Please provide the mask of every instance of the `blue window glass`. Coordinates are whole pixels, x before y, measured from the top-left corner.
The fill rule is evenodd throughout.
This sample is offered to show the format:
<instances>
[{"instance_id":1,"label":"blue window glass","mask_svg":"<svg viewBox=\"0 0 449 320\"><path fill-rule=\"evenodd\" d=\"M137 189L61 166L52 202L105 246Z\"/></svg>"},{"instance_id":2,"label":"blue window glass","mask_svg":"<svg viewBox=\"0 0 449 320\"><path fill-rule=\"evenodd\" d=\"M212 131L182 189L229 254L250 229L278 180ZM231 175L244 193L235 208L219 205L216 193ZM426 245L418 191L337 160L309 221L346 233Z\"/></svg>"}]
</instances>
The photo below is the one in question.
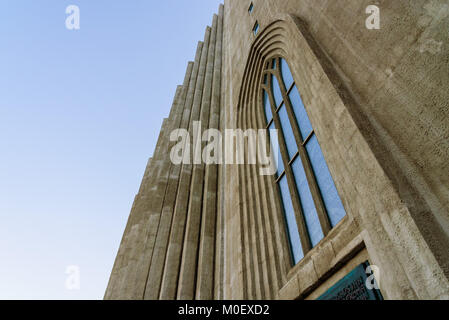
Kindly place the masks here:
<instances>
[{"instance_id":1,"label":"blue window glass","mask_svg":"<svg viewBox=\"0 0 449 320\"><path fill-rule=\"evenodd\" d=\"M282 105L278 112L279 117L281 124L285 142L287 147L289 158L288 160L292 159L295 154L297 153L298 149L298 148L290 122L288 116L287 111L285 105Z\"/></svg>"},{"instance_id":2,"label":"blue window glass","mask_svg":"<svg viewBox=\"0 0 449 320\"><path fill-rule=\"evenodd\" d=\"M317 139L315 135L313 135L306 145L306 148L318 186L321 192L322 198L332 226L333 228L346 214L340 198L329 170L323 155Z\"/></svg>"},{"instance_id":3,"label":"blue window glass","mask_svg":"<svg viewBox=\"0 0 449 320\"><path fill-rule=\"evenodd\" d=\"M279 182L279 186L284 209L284 211L291 250L293 259L296 265L304 256L302 248L299 234L297 224L290 194L286 177L285 175Z\"/></svg>"},{"instance_id":4,"label":"blue window glass","mask_svg":"<svg viewBox=\"0 0 449 320\"><path fill-rule=\"evenodd\" d=\"M251 3L248 10L250 14L251 12L252 14L254 7L253 3Z\"/></svg>"},{"instance_id":5,"label":"blue window glass","mask_svg":"<svg viewBox=\"0 0 449 320\"><path fill-rule=\"evenodd\" d=\"M284 210L292 256L295 263L299 262L304 257L296 219L297 212L295 212L288 184L286 175L281 177L285 170L284 161L288 163L293 173L295 192L299 198L294 200L299 202L307 233L308 240L313 248L324 238L324 234L319 217L317 207L312 194L307 176L313 174L318 188L332 227L336 226L342 219L346 213L316 137L308 115L286 60L280 58L268 61L265 67L279 70L281 79L270 73L264 75L264 85L271 85L271 92L263 90L263 97L264 111L268 122L274 117L280 124L278 135L282 132L283 140L279 139L276 133L274 120L269 126L272 149L277 159L277 176ZM310 166L305 167L300 157L289 163L298 151L298 145L302 148L301 143L296 140L291 122L288 115L287 105L290 100L293 112L303 141L310 137L304 147L310 162L312 172L308 172ZM278 142L285 143L288 159L282 159ZM282 97L288 92L282 92L279 81L283 81L286 90L291 89L287 101ZM277 109L276 113L272 113L272 109Z\"/></svg>"},{"instance_id":6,"label":"blue window glass","mask_svg":"<svg viewBox=\"0 0 449 320\"><path fill-rule=\"evenodd\" d=\"M259 25L260 24L256 23L253 29L254 36L255 34L256 36L259 30Z\"/></svg>"},{"instance_id":7,"label":"blue window glass","mask_svg":"<svg viewBox=\"0 0 449 320\"><path fill-rule=\"evenodd\" d=\"M288 90L294 82L293 77L291 73L287 63L284 59L280 59L281 63L280 62L281 68L281 72L284 83L286 90Z\"/></svg>"},{"instance_id":8,"label":"blue window glass","mask_svg":"<svg viewBox=\"0 0 449 320\"><path fill-rule=\"evenodd\" d=\"M272 117L272 114L271 107L268 95L266 91L264 89L263 100L264 107L267 123L267 124L271 121Z\"/></svg>"},{"instance_id":9,"label":"blue window glass","mask_svg":"<svg viewBox=\"0 0 449 320\"><path fill-rule=\"evenodd\" d=\"M311 192L307 180L304 168L299 156L292 165L292 168L294 175L296 183L305 220L312 246L318 245L318 243L324 236L318 216L317 212Z\"/></svg>"},{"instance_id":10,"label":"blue window glass","mask_svg":"<svg viewBox=\"0 0 449 320\"><path fill-rule=\"evenodd\" d=\"M276 154L277 158L277 169L277 176L278 178L283 171L284 171L284 167L282 158L280 150L278 141L278 137L279 136L275 135L275 127L274 122L270 125L269 130L269 132L273 155Z\"/></svg>"},{"instance_id":11,"label":"blue window glass","mask_svg":"<svg viewBox=\"0 0 449 320\"><path fill-rule=\"evenodd\" d=\"M271 80L272 90L276 106L275 105L276 110L280 105L283 100L282 95L278 81L276 77L277 76L271 76Z\"/></svg>"},{"instance_id":12,"label":"blue window glass","mask_svg":"<svg viewBox=\"0 0 449 320\"><path fill-rule=\"evenodd\" d=\"M293 109L303 140L305 140L310 134L313 129L301 98L295 84L289 95L289 98L292 105Z\"/></svg>"}]
</instances>

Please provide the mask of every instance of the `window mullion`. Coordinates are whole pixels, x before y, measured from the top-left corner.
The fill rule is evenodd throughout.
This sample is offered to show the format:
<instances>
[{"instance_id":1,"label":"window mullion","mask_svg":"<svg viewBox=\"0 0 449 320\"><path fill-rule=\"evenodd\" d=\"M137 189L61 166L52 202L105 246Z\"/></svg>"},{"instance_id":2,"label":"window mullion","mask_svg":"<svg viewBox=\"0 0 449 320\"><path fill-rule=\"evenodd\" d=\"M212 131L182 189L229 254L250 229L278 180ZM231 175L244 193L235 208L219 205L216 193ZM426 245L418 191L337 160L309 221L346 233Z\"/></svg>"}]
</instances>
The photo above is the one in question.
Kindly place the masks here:
<instances>
[{"instance_id":1,"label":"window mullion","mask_svg":"<svg viewBox=\"0 0 449 320\"><path fill-rule=\"evenodd\" d=\"M290 94L290 93L294 87L296 83L294 82L293 82L290 87L289 89L288 87L287 94L287 95Z\"/></svg>"},{"instance_id":2,"label":"window mullion","mask_svg":"<svg viewBox=\"0 0 449 320\"><path fill-rule=\"evenodd\" d=\"M276 180L275 182L277 183L283 178L285 174L285 169L279 176Z\"/></svg>"},{"instance_id":3,"label":"window mullion","mask_svg":"<svg viewBox=\"0 0 449 320\"><path fill-rule=\"evenodd\" d=\"M282 160L284 164L284 174L286 175L292 201L295 213L295 216L298 228L301 244L303 251L304 256L309 252L311 248L311 244L307 229L303 212L300 204L299 197L296 186L292 170L288 163L289 158L287 148L285 142L284 136L281 128L282 128L278 114L275 111L274 102L274 98L272 94L271 81L268 81L267 91L271 106L273 115L273 119L276 128L278 132L278 137Z\"/></svg>"},{"instance_id":4,"label":"window mullion","mask_svg":"<svg viewBox=\"0 0 449 320\"><path fill-rule=\"evenodd\" d=\"M289 162L290 163L288 163L290 167L297 158L299 154L299 151L296 152L296 153Z\"/></svg>"},{"instance_id":5,"label":"window mullion","mask_svg":"<svg viewBox=\"0 0 449 320\"><path fill-rule=\"evenodd\" d=\"M314 134L314 130L312 130L308 137L302 142L302 144L304 147L307 143L315 133Z\"/></svg>"},{"instance_id":6,"label":"window mullion","mask_svg":"<svg viewBox=\"0 0 449 320\"><path fill-rule=\"evenodd\" d=\"M306 175L309 186L315 205L324 236L328 234L331 228L330 223L318 185L309 160L303 141L292 106L286 90L285 85L279 70L274 70L275 74L277 75L283 99L293 131L297 144L299 153Z\"/></svg>"},{"instance_id":7,"label":"window mullion","mask_svg":"<svg viewBox=\"0 0 449 320\"><path fill-rule=\"evenodd\" d=\"M268 122L268 126L267 124L265 129L269 129L269 128L271 125L273 121L273 119L271 119L269 123ZM264 116L264 119L266 119L266 116Z\"/></svg>"}]
</instances>

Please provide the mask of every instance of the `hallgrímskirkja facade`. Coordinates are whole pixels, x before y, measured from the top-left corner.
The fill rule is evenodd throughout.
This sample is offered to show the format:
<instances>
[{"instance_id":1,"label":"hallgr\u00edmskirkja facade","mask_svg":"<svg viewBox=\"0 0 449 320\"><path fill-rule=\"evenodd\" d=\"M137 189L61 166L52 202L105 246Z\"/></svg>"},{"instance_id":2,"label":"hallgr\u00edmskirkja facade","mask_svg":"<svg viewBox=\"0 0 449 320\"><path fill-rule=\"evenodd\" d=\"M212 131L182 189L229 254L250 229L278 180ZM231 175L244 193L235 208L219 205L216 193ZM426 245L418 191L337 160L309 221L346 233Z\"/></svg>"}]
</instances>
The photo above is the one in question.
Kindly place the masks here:
<instances>
[{"instance_id":1,"label":"hallgr\u00edmskirkja facade","mask_svg":"<svg viewBox=\"0 0 449 320\"><path fill-rule=\"evenodd\" d=\"M381 1L375 6L368 0L329 1L325 0L226 0L198 45L195 61L189 63L183 84L178 87L169 117L164 120L156 148L149 162L130 214L105 295L105 299L449 299L449 293L449 42L449 7L446 0ZM188 141L208 128L220 132L236 128L245 133L241 139L250 139L248 132L278 132L271 136L271 145L278 144L278 163L272 175L260 175L261 164L244 161L240 164L220 160L210 163L190 161L175 164L170 157L177 143L172 136L177 129L188 133ZM224 137L219 154L227 154L227 143L240 139L238 135ZM206 148L208 142L199 140L188 153ZM369 19L381 23L377 27L369 28Z\"/></svg>"}]
</instances>

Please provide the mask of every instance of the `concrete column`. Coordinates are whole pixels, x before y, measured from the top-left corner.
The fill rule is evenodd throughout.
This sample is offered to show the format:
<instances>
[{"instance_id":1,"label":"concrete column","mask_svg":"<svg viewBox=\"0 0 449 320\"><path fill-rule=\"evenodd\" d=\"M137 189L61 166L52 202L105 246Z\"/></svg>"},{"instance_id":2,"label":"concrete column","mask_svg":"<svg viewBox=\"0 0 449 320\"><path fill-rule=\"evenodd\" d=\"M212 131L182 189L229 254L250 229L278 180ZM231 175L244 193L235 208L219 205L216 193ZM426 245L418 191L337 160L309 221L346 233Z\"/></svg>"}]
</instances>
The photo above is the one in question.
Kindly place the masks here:
<instances>
[{"instance_id":1,"label":"concrete column","mask_svg":"<svg viewBox=\"0 0 449 320\"><path fill-rule=\"evenodd\" d=\"M215 246L214 279L214 299L219 300L223 300L224 276L224 231L223 233L224 225L224 201L223 172L224 165L220 164L217 168L217 210L216 225ZM224 104L224 75L223 71L224 53L223 47L224 35L224 7L221 3L219 7L219 17L220 21L219 25L222 29L217 30L221 35L217 40L217 46L221 48L220 92L220 97L219 120L218 128L222 133L226 127L224 124L225 120L224 116L225 114L223 106Z\"/></svg>"},{"instance_id":2,"label":"concrete column","mask_svg":"<svg viewBox=\"0 0 449 320\"><path fill-rule=\"evenodd\" d=\"M120 246L105 295L105 299L194 299L210 299L214 297L215 245L218 170L216 165L205 166L202 162L202 151L205 144L201 140L202 133L210 127L218 129L220 120L223 19L223 6L220 6L219 16L214 16L212 28L207 26L204 43L199 43L194 63L189 63L183 85L178 86L169 118L164 120L155 151L146 168L139 191L135 198ZM170 150L177 142L169 141L170 132L178 128L188 129L191 147L198 152L200 163L172 164L170 160ZM201 120L201 127L197 130L199 135L199 144L193 145L194 122ZM191 161L195 151L190 150Z\"/></svg>"},{"instance_id":3,"label":"concrete column","mask_svg":"<svg viewBox=\"0 0 449 320\"><path fill-rule=\"evenodd\" d=\"M125 229L119 248L119 251L115 260L112 270L107 289L106 290L104 298L106 300L111 298L113 291L114 286L117 281L118 277L117 278L119 265L120 264L119 259L117 259L120 254L124 249L125 238L128 233L131 226L135 220L135 208L138 201L139 195L141 193L143 186L148 179L151 171L151 167L152 157L148 161L139 191L139 192L135 197L127 223Z\"/></svg>"},{"instance_id":4,"label":"concrete column","mask_svg":"<svg viewBox=\"0 0 449 320\"><path fill-rule=\"evenodd\" d=\"M128 236L129 232L134 225L140 223L142 206L145 201L145 185L151 184L152 178L154 178L155 164L158 158L159 157L153 157L148 163L146 172L139 191L135 198L119 249L111 276L107 291L108 294L107 299L120 299L122 296L122 292L120 289L120 285L123 281L122 277L124 273L122 269L127 265L127 261L123 258L127 247L129 247L129 238ZM161 127L161 131L159 135L155 150L153 155L160 155L164 138L163 132L167 124L167 119L164 119Z\"/></svg>"},{"instance_id":5,"label":"concrete column","mask_svg":"<svg viewBox=\"0 0 449 320\"><path fill-rule=\"evenodd\" d=\"M188 190L190 183L191 164L182 164L180 175L178 182L178 187L174 207L173 221L170 232L167 250L165 258L164 271L162 277L160 293L160 299L176 299L176 293L179 270L180 259L184 234L185 221L187 204L189 195ZM197 49L192 76L190 82L186 100L181 127L186 129L192 126L193 117L195 118L193 107L197 86L202 86L202 82L204 78L203 71L200 72L201 59L204 48L203 42L199 42Z\"/></svg>"},{"instance_id":6,"label":"concrete column","mask_svg":"<svg viewBox=\"0 0 449 320\"><path fill-rule=\"evenodd\" d=\"M142 252L149 218L154 218L154 213L150 216L151 199L153 199L154 187L150 187L145 190L141 197L141 200L138 205L138 219L137 223L140 227L137 231L137 236L132 239L133 241L128 246L126 259L127 265L122 269L124 269L119 289L120 293L120 299L129 299L133 298L131 292L134 292L132 283L136 273L138 257ZM154 169L151 180L150 186L154 186L158 181L160 174L161 164L163 161L161 153L159 153L154 155ZM161 150L165 149L166 145L167 133L169 125L169 120L167 119L160 134L162 135Z\"/></svg>"},{"instance_id":7,"label":"concrete column","mask_svg":"<svg viewBox=\"0 0 449 320\"><path fill-rule=\"evenodd\" d=\"M189 300L194 298L198 243L199 231L199 227L201 219L201 209L204 174L204 164L194 164L190 189L190 195L185 233L179 279L177 299L187 299ZM207 43L208 49L204 50L204 62L208 61L204 67L205 75L204 84L204 90L198 94L198 110L200 114L201 128L197 128L201 131L193 134L201 139L202 132L207 128L209 116L212 82L216 29L216 19L214 19L213 29L208 28L206 32L208 38L205 42L205 48ZM193 144L194 158L197 151L201 155L201 140L197 145Z\"/></svg>"},{"instance_id":8,"label":"concrete column","mask_svg":"<svg viewBox=\"0 0 449 320\"><path fill-rule=\"evenodd\" d=\"M164 228L166 219L162 209L168 187L172 165L170 160L169 151L175 143L168 140L172 130L179 128L182 118L187 91L193 69L193 63L189 62L181 90L175 104L172 108L170 114L170 125L167 134L166 148L162 150L163 156L163 161L160 168L160 176L157 184L152 192L151 205L152 215L148 221L145 240L143 247L143 254L138 255L138 262L136 275L133 282L131 278L130 284L137 289L132 290L131 298L144 298L145 289L152 260L157 237L159 230Z\"/></svg>"},{"instance_id":9,"label":"concrete column","mask_svg":"<svg viewBox=\"0 0 449 320\"><path fill-rule=\"evenodd\" d=\"M163 146L161 150L160 159L157 163L157 170L156 177L147 193L148 195L142 219L142 227L136 242L132 247L133 252L129 260L130 264L126 274L125 288L123 290L124 298L129 299L143 299L145 285L152 253L159 224L162 205L168 180L168 176L170 165L170 158L166 151L169 147L169 136L174 127L174 123L173 119L168 119L167 127L164 131L164 135ZM172 108L179 109L182 89L182 87L178 87L177 94Z\"/></svg>"},{"instance_id":10,"label":"concrete column","mask_svg":"<svg viewBox=\"0 0 449 320\"><path fill-rule=\"evenodd\" d=\"M214 295L214 272L216 223L217 201L217 164L207 164L205 170L202 216L198 260L198 268L196 292L196 299L213 299ZM217 32L215 50L215 55L212 92L209 125L210 129L219 129L221 85L222 49L222 15L214 18L217 22Z\"/></svg>"},{"instance_id":11,"label":"concrete column","mask_svg":"<svg viewBox=\"0 0 449 320\"><path fill-rule=\"evenodd\" d=\"M223 165L223 175L224 179L223 184L225 189L224 210L226 214L224 218L224 247L226 260L224 258L224 299L243 299L243 260L242 262L243 251L241 238L237 235L241 235L240 196L236 189L239 188L238 173L238 169L232 165ZM234 76L232 67L233 65L232 61L233 57L230 51L232 39L230 39L232 26L228 22L232 13L231 9L230 0L225 0L224 25L224 49L225 65L223 79L230 79ZM230 80L222 83L224 92L225 92L222 107L225 108L224 117L224 125L226 129L231 129L236 127L234 111L234 107L238 102L234 100L231 86L232 82Z\"/></svg>"},{"instance_id":12,"label":"concrete column","mask_svg":"<svg viewBox=\"0 0 449 320\"><path fill-rule=\"evenodd\" d=\"M173 210L175 203L180 173L182 165L177 165L171 164L168 185L166 189L165 194L161 217L157 234L146 285L144 299L158 299L160 291L160 287L162 279L162 275L164 267L173 214ZM187 74L190 75L184 79L184 89L181 99L183 108L179 109L176 114L173 113L177 127L185 128L188 123L183 123L183 116L187 99L188 88L192 73L193 63L189 63ZM171 149L177 142L172 142L167 152L168 154Z\"/></svg>"}]
</instances>

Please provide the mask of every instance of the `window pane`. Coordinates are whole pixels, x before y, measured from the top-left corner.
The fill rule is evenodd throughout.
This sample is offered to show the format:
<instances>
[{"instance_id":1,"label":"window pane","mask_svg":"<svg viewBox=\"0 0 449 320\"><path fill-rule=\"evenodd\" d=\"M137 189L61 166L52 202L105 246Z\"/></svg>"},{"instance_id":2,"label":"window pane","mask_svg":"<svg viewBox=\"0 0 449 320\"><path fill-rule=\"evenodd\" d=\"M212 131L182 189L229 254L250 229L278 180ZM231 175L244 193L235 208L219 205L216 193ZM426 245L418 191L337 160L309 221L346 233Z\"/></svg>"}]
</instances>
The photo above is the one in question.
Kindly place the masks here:
<instances>
[{"instance_id":1,"label":"window pane","mask_svg":"<svg viewBox=\"0 0 449 320\"><path fill-rule=\"evenodd\" d=\"M317 245L318 243L324 236L313 199L307 180L302 162L300 156L293 162L292 167L297 187L304 216L307 228L312 245L313 246Z\"/></svg>"},{"instance_id":2,"label":"window pane","mask_svg":"<svg viewBox=\"0 0 449 320\"><path fill-rule=\"evenodd\" d=\"M263 94L263 101L265 112L267 123L268 124L272 118L272 114L271 107L269 100L269 98L267 93L264 89Z\"/></svg>"},{"instance_id":3,"label":"window pane","mask_svg":"<svg viewBox=\"0 0 449 320\"><path fill-rule=\"evenodd\" d=\"M284 59L281 59L281 72L282 76L286 89L287 91L293 83L293 78L287 63Z\"/></svg>"},{"instance_id":4,"label":"window pane","mask_svg":"<svg viewBox=\"0 0 449 320\"><path fill-rule=\"evenodd\" d=\"M253 29L254 35L257 35L259 29L259 25L257 22Z\"/></svg>"},{"instance_id":5,"label":"window pane","mask_svg":"<svg viewBox=\"0 0 449 320\"><path fill-rule=\"evenodd\" d=\"M273 65L272 69L276 69L276 59L273 59L272 62L272 67Z\"/></svg>"},{"instance_id":6,"label":"window pane","mask_svg":"<svg viewBox=\"0 0 449 320\"><path fill-rule=\"evenodd\" d=\"M277 78L273 74L271 82L273 94L276 106L275 105L276 110L278 106L279 107L282 101L283 100L282 95Z\"/></svg>"},{"instance_id":7,"label":"window pane","mask_svg":"<svg viewBox=\"0 0 449 320\"><path fill-rule=\"evenodd\" d=\"M291 249L292 254L295 264L299 262L304 256L302 249L301 243L293 207L286 177L285 175L279 182L279 186L284 209L284 211L287 227Z\"/></svg>"},{"instance_id":8,"label":"window pane","mask_svg":"<svg viewBox=\"0 0 449 320\"><path fill-rule=\"evenodd\" d=\"M305 140L310 134L313 129L306 111L301 98L297 89L295 85L289 95L290 101L292 105L298 124L303 140Z\"/></svg>"},{"instance_id":9,"label":"window pane","mask_svg":"<svg viewBox=\"0 0 449 320\"><path fill-rule=\"evenodd\" d=\"M289 158L288 160L292 159L295 154L297 153L298 149L297 145L289 119L285 105L284 106L283 104L278 113L280 120L282 128L282 130L287 148Z\"/></svg>"},{"instance_id":10,"label":"window pane","mask_svg":"<svg viewBox=\"0 0 449 320\"><path fill-rule=\"evenodd\" d=\"M273 155L276 154L277 156L277 167L277 176L278 178L283 171L284 171L284 167L282 158L280 150L278 141L278 137L275 133L275 127L274 122L270 125L269 130L270 140L272 148Z\"/></svg>"},{"instance_id":11,"label":"window pane","mask_svg":"<svg viewBox=\"0 0 449 320\"><path fill-rule=\"evenodd\" d=\"M339 196L333 180L326 163L317 139L315 135L313 135L306 145L306 149L308 153L309 157L323 200L325 206L332 226L333 228L346 214L346 213Z\"/></svg>"},{"instance_id":12,"label":"window pane","mask_svg":"<svg viewBox=\"0 0 449 320\"><path fill-rule=\"evenodd\" d=\"M253 4L251 2L249 9L248 8L249 13L253 13L252 12L254 8Z\"/></svg>"}]
</instances>

